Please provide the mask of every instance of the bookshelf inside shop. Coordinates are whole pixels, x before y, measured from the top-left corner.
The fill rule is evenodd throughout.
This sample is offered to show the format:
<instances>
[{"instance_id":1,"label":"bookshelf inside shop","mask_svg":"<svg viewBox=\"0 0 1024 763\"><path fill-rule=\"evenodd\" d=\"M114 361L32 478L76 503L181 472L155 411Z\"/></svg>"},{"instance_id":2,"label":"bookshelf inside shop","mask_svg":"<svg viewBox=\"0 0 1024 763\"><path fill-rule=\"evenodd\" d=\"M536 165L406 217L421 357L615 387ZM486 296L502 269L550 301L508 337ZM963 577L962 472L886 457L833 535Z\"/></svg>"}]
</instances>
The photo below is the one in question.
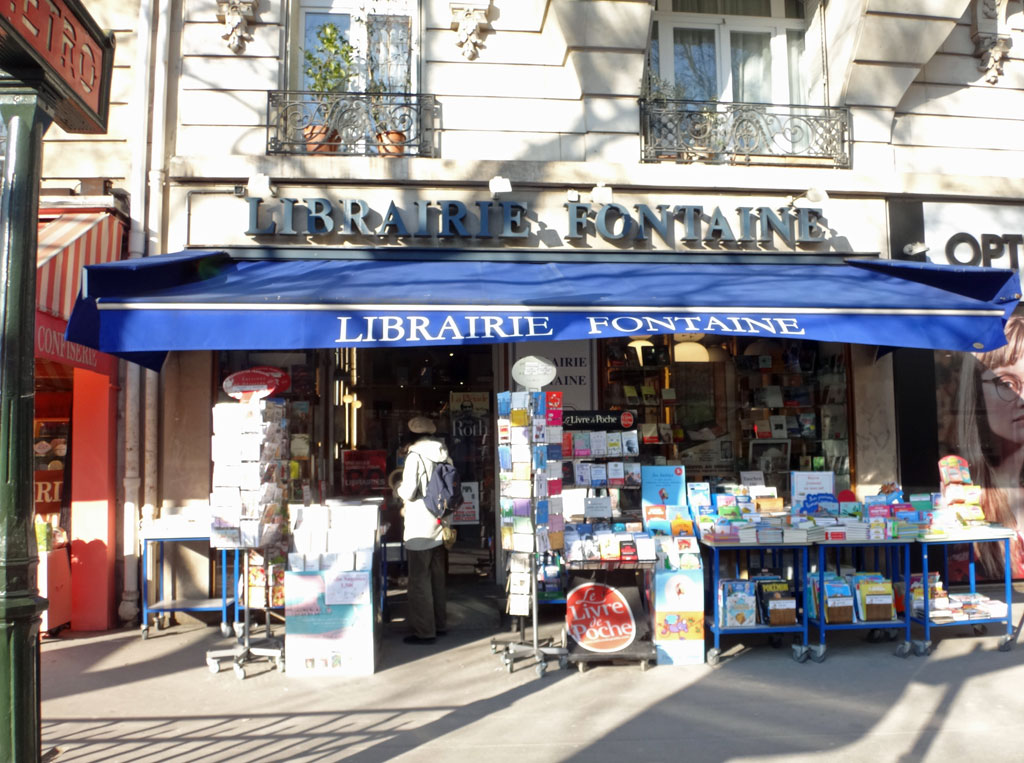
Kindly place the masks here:
<instances>
[{"instance_id":1,"label":"bookshelf inside shop","mask_svg":"<svg viewBox=\"0 0 1024 763\"><path fill-rule=\"evenodd\" d=\"M779 496L789 496L788 474L793 470L834 472L837 492L851 487L850 430L846 347L838 343L759 341L718 338L714 342L685 340L686 335L665 335L639 339L627 337L604 344L604 406L612 410L636 410L642 463L678 463L686 466L689 473L714 485L736 480L740 471L762 471L766 485L777 488Z\"/></svg>"}]
</instances>

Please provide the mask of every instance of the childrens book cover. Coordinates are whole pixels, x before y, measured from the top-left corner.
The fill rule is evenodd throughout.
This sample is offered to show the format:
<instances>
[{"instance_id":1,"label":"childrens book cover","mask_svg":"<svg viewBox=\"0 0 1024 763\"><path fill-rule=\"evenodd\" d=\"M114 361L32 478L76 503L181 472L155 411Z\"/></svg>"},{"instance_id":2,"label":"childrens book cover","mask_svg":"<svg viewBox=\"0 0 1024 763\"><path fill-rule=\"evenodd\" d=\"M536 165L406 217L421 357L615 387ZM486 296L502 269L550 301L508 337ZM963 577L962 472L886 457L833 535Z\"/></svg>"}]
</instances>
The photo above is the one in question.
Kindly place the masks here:
<instances>
[{"instance_id":1,"label":"childrens book cover","mask_svg":"<svg viewBox=\"0 0 1024 763\"><path fill-rule=\"evenodd\" d=\"M562 409L547 409L545 416L545 421L548 426L556 426L561 427L563 422L563 413Z\"/></svg>"},{"instance_id":2,"label":"childrens book cover","mask_svg":"<svg viewBox=\"0 0 1024 763\"><path fill-rule=\"evenodd\" d=\"M563 406L563 391L548 391L545 393L546 397L547 410L562 410Z\"/></svg>"},{"instance_id":3,"label":"childrens book cover","mask_svg":"<svg viewBox=\"0 0 1024 763\"><path fill-rule=\"evenodd\" d=\"M797 621L797 610L794 585L788 580L758 580L757 585L757 595L761 622L770 625L795 625Z\"/></svg>"},{"instance_id":4,"label":"childrens book cover","mask_svg":"<svg viewBox=\"0 0 1024 763\"><path fill-rule=\"evenodd\" d=\"M720 581L718 593L719 597L720 625L724 627L752 627L756 625L756 594L754 581L746 580L733 580L727 579Z\"/></svg>"},{"instance_id":5,"label":"childrens book cover","mask_svg":"<svg viewBox=\"0 0 1024 763\"><path fill-rule=\"evenodd\" d=\"M674 506L687 506L685 466L679 465L672 466L645 466L641 467L642 479L642 488L641 499L642 505L660 504Z\"/></svg>"},{"instance_id":6,"label":"childrens book cover","mask_svg":"<svg viewBox=\"0 0 1024 763\"><path fill-rule=\"evenodd\" d=\"M687 484L687 498L690 507L696 511L711 506L710 482L691 482Z\"/></svg>"},{"instance_id":7,"label":"childrens book cover","mask_svg":"<svg viewBox=\"0 0 1024 763\"><path fill-rule=\"evenodd\" d=\"M511 409L511 392L509 391L497 392L497 417L500 419L505 419L509 418Z\"/></svg>"}]
</instances>

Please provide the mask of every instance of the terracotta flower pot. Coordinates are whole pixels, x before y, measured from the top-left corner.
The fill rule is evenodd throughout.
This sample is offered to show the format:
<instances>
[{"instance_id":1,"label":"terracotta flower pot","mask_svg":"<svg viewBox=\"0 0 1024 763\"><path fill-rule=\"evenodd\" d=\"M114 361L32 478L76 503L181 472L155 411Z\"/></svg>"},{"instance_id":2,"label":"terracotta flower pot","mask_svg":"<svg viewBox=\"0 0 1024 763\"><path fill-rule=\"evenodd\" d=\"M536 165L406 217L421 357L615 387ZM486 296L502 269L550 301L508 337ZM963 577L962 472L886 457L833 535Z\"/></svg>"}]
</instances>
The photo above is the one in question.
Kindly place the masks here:
<instances>
[{"instance_id":1,"label":"terracotta flower pot","mask_svg":"<svg viewBox=\"0 0 1024 763\"><path fill-rule=\"evenodd\" d=\"M337 150L337 143L339 139L338 133L326 125L320 124L308 124L303 129L303 135L305 140L308 153L335 153Z\"/></svg>"},{"instance_id":2,"label":"terracotta flower pot","mask_svg":"<svg viewBox=\"0 0 1024 763\"><path fill-rule=\"evenodd\" d=\"M378 133L376 136L379 154L386 157L395 157L403 155L405 150L406 133L395 130L388 130Z\"/></svg>"}]
</instances>

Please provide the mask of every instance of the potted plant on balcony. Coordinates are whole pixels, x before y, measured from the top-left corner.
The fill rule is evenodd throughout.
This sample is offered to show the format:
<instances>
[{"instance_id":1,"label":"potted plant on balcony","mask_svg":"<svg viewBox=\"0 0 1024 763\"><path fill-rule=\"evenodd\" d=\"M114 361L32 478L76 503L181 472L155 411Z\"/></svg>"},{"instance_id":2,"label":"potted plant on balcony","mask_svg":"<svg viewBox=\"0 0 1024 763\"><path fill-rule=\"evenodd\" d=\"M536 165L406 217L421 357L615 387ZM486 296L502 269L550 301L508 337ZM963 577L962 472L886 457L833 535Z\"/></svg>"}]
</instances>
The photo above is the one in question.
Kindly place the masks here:
<instances>
[{"instance_id":1,"label":"potted plant on balcony","mask_svg":"<svg viewBox=\"0 0 1024 763\"><path fill-rule=\"evenodd\" d=\"M407 135L400 123L405 110L388 91L387 86L378 80L372 78L367 87L367 92L370 98L370 111L373 129L379 154L385 157L397 157L404 154Z\"/></svg>"},{"instance_id":2,"label":"potted plant on balcony","mask_svg":"<svg viewBox=\"0 0 1024 763\"><path fill-rule=\"evenodd\" d=\"M350 82L354 74L355 50L338 27L332 23L325 23L316 29L316 48L303 50L304 73L307 85L317 106L302 130L309 153L334 152L337 146L338 133L330 126L328 116L331 110L331 94L347 91Z\"/></svg>"}]
</instances>

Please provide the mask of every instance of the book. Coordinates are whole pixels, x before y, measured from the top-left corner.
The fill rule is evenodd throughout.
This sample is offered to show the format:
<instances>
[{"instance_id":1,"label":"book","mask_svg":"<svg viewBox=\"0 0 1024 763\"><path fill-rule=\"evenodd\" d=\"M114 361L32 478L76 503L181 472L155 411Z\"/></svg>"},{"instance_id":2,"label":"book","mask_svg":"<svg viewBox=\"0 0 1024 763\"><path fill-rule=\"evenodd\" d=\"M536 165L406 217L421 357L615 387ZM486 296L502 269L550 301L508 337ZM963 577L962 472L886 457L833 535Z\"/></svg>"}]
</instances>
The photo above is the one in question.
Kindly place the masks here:
<instances>
[{"instance_id":1,"label":"book","mask_svg":"<svg viewBox=\"0 0 1024 763\"><path fill-rule=\"evenodd\" d=\"M636 430L626 430L621 433L622 449L622 454L626 456L635 456L639 454L639 445L638 434Z\"/></svg>"},{"instance_id":2,"label":"book","mask_svg":"<svg viewBox=\"0 0 1024 763\"><path fill-rule=\"evenodd\" d=\"M756 591L761 622L768 625L776 626L795 625L797 621L797 605L794 586L790 580L757 580Z\"/></svg>"},{"instance_id":3,"label":"book","mask_svg":"<svg viewBox=\"0 0 1024 763\"><path fill-rule=\"evenodd\" d=\"M607 438L607 433L603 431L592 431L590 434L590 455L596 457L603 457L608 455Z\"/></svg>"},{"instance_id":4,"label":"book","mask_svg":"<svg viewBox=\"0 0 1024 763\"><path fill-rule=\"evenodd\" d=\"M637 393L636 387L631 385L623 385L623 390L626 402L629 405L635 406L640 404L640 399Z\"/></svg>"},{"instance_id":5,"label":"book","mask_svg":"<svg viewBox=\"0 0 1024 763\"><path fill-rule=\"evenodd\" d=\"M641 464L634 462L624 462L624 487L629 488L640 488L642 483L641 478Z\"/></svg>"},{"instance_id":6,"label":"book","mask_svg":"<svg viewBox=\"0 0 1024 763\"><path fill-rule=\"evenodd\" d=\"M756 591L754 581L742 580L722 579L719 583L718 595L719 599L720 625L724 627L752 627L757 624L756 609Z\"/></svg>"},{"instance_id":7,"label":"book","mask_svg":"<svg viewBox=\"0 0 1024 763\"><path fill-rule=\"evenodd\" d=\"M646 406L656 406L658 403L658 397L655 388L649 385L643 385L640 389L642 402Z\"/></svg>"},{"instance_id":8,"label":"book","mask_svg":"<svg viewBox=\"0 0 1024 763\"><path fill-rule=\"evenodd\" d=\"M644 444L658 444L660 440L657 423L643 423L641 426L641 436Z\"/></svg>"},{"instance_id":9,"label":"book","mask_svg":"<svg viewBox=\"0 0 1024 763\"><path fill-rule=\"evenodd\" d=\"M622 456L622 433L618 431L607 432L606 441L606 448L607 456L612 457L618 457Z\"/></svg>"},{"instance_id":10,"label":"book","mask_svg":"<svg viewBox=\"0 0 1024 763\"><path fill-rule=\"evenodd\" d=\"M625 471L623 462L619 461L612 461L607 463L607 486L611 488L618 487L623 487L625 484Z\"/></svg>"},{"instance_id":11,"label":"book","mask_svg":"<svg viewBox=\"0 0 1024 763\"><path fill-rule=\"evenodd\" d=\"M605 464L599 464L595 463L591 465L590 472L590 486L594 488L601 488L608 487L607 469Z\"/></svg>"},{"instance_id":12,"label":"book","mask_svg":"<svg viewBox=\"0 0 1024 763\"><path fill-rule=\"evenodd\" d=\"M572 434L572 453L574 458L586 457L591 455L590 438L590 432L586 431L574 431Z\"/></svg>"}]
</instances>

